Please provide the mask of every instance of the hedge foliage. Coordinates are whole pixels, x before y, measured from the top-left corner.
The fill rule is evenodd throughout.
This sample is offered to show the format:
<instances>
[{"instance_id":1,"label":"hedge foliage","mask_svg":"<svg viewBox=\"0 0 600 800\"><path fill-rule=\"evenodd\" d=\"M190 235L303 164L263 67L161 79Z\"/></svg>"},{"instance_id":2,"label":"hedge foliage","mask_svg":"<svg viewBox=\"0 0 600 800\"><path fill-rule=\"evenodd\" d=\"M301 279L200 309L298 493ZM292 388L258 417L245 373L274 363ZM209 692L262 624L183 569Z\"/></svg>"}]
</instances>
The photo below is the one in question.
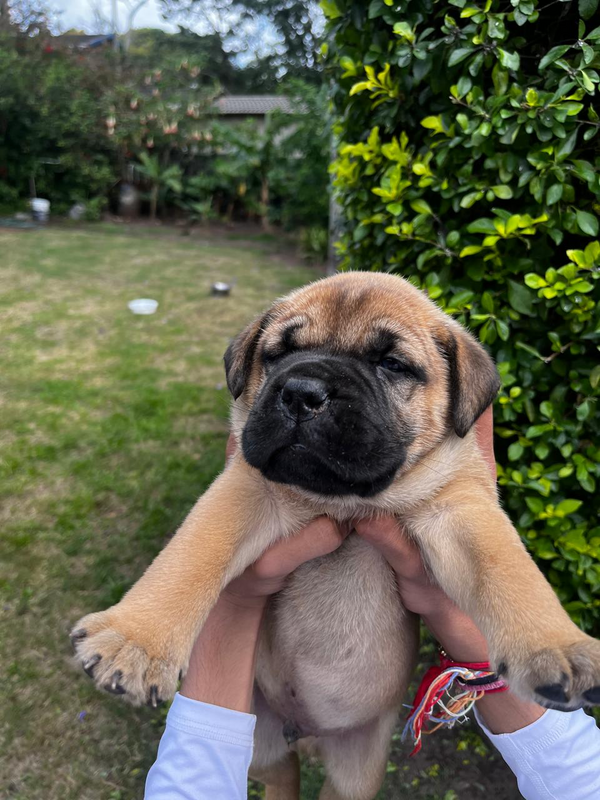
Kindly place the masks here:
<instances>
[{"instance_id":1,"label":"hedge foliage","mask_svg":"<svg viewBox=\"0 0 600 800\"><path fill-rule=\"evenodd\" d=\"M327 0L321 4L328 18L329 44L324 48L333 83L339 156L331 168L346 227L338 247L344 268L397 271L422 288L447 311L476 332L495 357L503 382L495 412L499 474L505 504L524 540L576 622L600 634L600 535L599 510L600 444L597 402L600 391L600 253L598 217L600 209L598 88L600 60L600 31L596 0L557 2L540 0Z\"/></svg>"}]
</instances>

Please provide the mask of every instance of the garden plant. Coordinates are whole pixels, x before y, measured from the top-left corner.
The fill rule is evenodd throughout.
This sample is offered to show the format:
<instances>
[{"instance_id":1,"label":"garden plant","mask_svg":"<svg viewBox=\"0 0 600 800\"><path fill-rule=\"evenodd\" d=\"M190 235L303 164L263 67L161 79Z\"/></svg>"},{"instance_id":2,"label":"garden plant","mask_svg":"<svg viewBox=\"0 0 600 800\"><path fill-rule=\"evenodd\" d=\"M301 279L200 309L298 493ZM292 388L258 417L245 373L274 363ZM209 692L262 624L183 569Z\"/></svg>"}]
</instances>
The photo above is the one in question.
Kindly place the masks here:
<instances>
[{"instance_id":1,"label":"garden plant","mask_svg":"<svg viewBox=\"0 0 600 800\"><path fill-rule=\"evenodd\" d=\"M498 478L506 507L531 552L549 578L569 612L584 629L600 635L600 503L597 485L600 474L600 430L597 402L600 395L600 253L598 214L600 207L598 90L600 59L598 0L547 2L541 0L376 0L323 0L330 35L324 50L333 87L338 157L331 169L346 229L338 245L342 268L388 270L403 274L474 331L495 357L503 381L495 412Z\"/></svg>"}]
</instances>

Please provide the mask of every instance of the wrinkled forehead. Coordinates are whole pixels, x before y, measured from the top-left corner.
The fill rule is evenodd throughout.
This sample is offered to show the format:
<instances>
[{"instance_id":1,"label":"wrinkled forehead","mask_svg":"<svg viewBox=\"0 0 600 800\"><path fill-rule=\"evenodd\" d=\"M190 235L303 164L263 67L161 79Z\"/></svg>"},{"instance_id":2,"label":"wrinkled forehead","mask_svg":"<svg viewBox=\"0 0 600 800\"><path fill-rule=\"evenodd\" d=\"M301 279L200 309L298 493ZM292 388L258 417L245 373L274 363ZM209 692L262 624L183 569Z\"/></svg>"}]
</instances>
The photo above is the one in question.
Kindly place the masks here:
<instances>
[{"instance_id":1,"label":"wrinkled forehead","mask_svg":"<svg viewBox=\"0 0 600 800\"><path fill-rule=\"evenodd\" d=\"M378 276L371 280L367 278L353 280L351 276L339 276L304 287L284 300L276 307L265 335L265 343L273 343L282 337L289 336L296 347L326 347L343 351L392 347L397 344L412 350L429 349L432 342L432 334L438 320L430 302L416 289L405 282L390 276Z\"/></svg>"}]
</instances>

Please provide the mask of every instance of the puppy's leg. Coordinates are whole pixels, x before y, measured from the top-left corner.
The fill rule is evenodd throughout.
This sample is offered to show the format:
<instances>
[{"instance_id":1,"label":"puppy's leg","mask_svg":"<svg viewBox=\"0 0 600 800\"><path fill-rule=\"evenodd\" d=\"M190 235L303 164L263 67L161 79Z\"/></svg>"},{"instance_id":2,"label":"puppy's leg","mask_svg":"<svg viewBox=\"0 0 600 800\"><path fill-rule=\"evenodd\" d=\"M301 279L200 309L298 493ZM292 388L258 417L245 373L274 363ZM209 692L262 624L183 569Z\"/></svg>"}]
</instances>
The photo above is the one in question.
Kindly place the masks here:
<instances>
[{"instance_id":1,"label":"puppy's leg","mask_svg":"<svg viewBox=\"0 0 600 800\"><path fill-rule=\"evenodd\" d=\"M251 778L266 785L265 800L300 800L300 767L298 755L288 747L283 735L283 724L280 718L271 710L259 688L255 686L254 701L254 712L257 716L253 757L249 772Z\"/></svg>"},{"instance_id":2,"label":"puppy's leg","mask_svg":"<svg viewBox=\"0 0 600 800\"><path fill-rule=\"evenodd\" d=\"M393 710L361 728L336 736L321 737L318 741L318 749L324 764L327 777L319 796L319 800L372 800L376 797L385 777L391 739L398 717L398 710Z\"/></svg>"},{"instance_id":3,"label":"puppy's leg","mask_svg":"<svg viewBox=\"0 0 600 800\"><path fill-rule=\"evenodd\" d=\"M439 584L458 606L473 618L487 640L494 669L505 676L512 690L543 705L570 710L586 705L600 704L600 642L584 634L570 619L550 586L527 552L517 532L499 507L493 494L471 483L455 481L439 494L433 506L409 522L409 528Z\"/></svg>"},{"instance_id":4,"label":"puppy's leg","mask_svg":"<svg viewBox=\"0 0 600 800\"><path fill-rule=\"evenodd\" d=\"M186 669L194 641L225 583L239 573L276 539L289 532L278 517L276 504L264 489L264 480L238 456L198 501L175 535L142 576L118 604L105 611L88 615L79 621L71 634L79 661L99 686L115 694L125 694L134 703L147 702L153 706L174 693L180 673Z\"/></svg>"},{"instance_id":5,"label":"puppy's leg","mask_svg":"<svg viewBox=\"0 0 600 800\"><path fill-rule=\"evenodd\" d=\"M300 800L300 765L297 753L290 751L279 761L261 769L252 769L250 773L251 778L265 784L265 800Z\"/></svg>"}]
</instances>

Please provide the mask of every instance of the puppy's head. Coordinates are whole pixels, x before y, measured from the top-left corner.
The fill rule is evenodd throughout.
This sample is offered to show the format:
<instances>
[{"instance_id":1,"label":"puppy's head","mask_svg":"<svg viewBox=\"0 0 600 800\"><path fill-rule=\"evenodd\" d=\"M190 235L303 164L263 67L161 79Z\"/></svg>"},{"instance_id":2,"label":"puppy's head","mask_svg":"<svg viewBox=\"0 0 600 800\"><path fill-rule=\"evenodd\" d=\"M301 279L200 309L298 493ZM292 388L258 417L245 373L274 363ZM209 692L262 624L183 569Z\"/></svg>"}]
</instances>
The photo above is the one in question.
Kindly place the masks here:
<instances>
[{"instance_id":1,"label":"puppy's head","mask_svg":"<svg viewBox=\"0 0 600 800\"><path fill-rule=\"evenodd\" d=\"M453 433L463 438L478 417L492 401L500 385L496 369L483 348L463 328L438 309L424 294L399 277L383 274L353 272L318 281L277 302L234 340L224 355L228 385L236 403L235 413L238 424L243 425L242 448L245 459L272 481L294 485L321 495L345 495L372 496L389 486L395 477L405 472L445 437Z\"/></svg>"}]
</instances>

